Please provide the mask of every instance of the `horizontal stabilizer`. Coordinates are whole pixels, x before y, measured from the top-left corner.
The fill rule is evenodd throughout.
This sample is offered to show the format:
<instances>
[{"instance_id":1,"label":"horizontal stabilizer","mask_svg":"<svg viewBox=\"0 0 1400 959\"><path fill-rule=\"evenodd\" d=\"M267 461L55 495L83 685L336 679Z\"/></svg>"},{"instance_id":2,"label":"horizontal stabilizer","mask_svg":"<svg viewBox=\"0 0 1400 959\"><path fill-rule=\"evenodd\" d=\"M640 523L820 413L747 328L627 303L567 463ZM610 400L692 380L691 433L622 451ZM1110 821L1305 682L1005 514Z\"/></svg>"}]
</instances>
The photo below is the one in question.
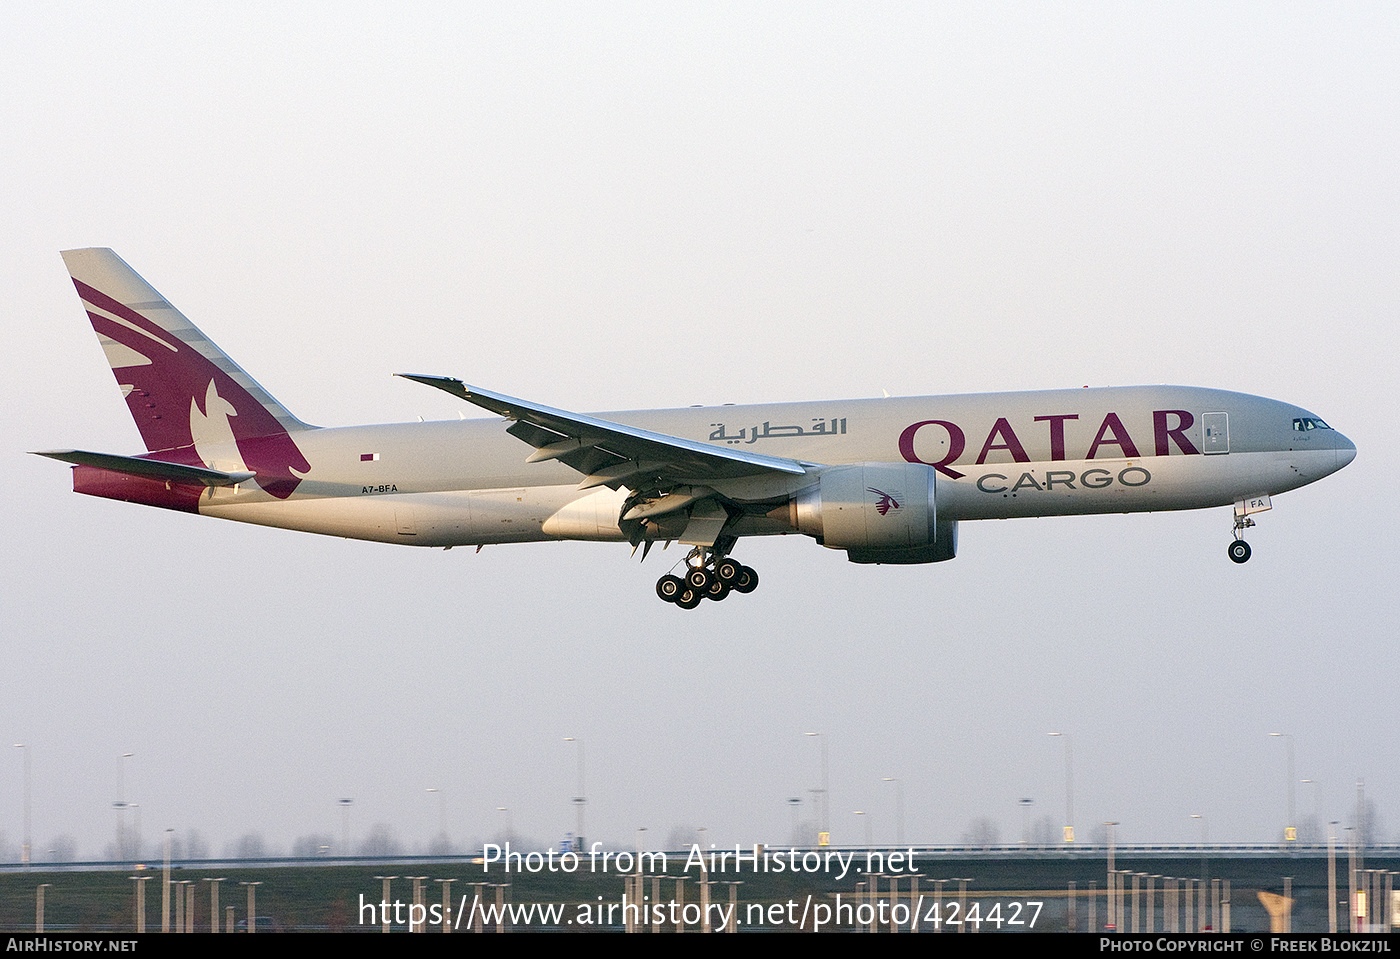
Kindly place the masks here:
<instances>
[{"instance_id":1,"label":"horizontal stabilizer","mask_svg":"<svg viewBox=\"0 0 1400 959\"><path fill-rule=\"evenodd\" d=\"M230 472L142 458L77 450L54 450L50 451L35 451L35 455L39 455L75 465L89 466L109 471L185 484L212 487L233 486L255 478L256 472Z\"/></svg>"}]
</instances>

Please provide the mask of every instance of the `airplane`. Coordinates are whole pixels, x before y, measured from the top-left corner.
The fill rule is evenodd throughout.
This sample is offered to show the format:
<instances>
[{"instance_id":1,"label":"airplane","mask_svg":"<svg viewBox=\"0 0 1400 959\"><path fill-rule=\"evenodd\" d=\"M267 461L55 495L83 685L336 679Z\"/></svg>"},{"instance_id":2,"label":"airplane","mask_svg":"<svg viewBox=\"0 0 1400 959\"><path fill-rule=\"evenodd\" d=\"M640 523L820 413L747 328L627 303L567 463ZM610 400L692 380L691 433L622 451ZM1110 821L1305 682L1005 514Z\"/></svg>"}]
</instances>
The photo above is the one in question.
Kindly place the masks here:
<instances>
[{"instance_id":1,"label":"airplane","mask_svg":"<svg viewBox=\"0 0 1400 959\"><path fill-rule=\"evenodd\" d=\"M656 582L657 596L684 609L756 588L759 575L731 555L743 536L802 534L860 564L924 564L954 559L960 522L967 520L1234 507L1229 559L1244 564L1252 554L1243 534L1276 495L1324 478L1354 460L1355 445L1315 414L1287 403L1224 390L1175 386L1143 386L652 410L582 415L482 389L442 375L398 374L495 414L495 418L331 428L317 428L298 420L111 250L82 248L61 254L147 449L137 456L57 449L38 453L70 464L78 493L270 526L365 540L442 548L553 540L624 542L646 554L656 542L689 545L680 576L668 572Z\"/></svg>"}]
</instances>

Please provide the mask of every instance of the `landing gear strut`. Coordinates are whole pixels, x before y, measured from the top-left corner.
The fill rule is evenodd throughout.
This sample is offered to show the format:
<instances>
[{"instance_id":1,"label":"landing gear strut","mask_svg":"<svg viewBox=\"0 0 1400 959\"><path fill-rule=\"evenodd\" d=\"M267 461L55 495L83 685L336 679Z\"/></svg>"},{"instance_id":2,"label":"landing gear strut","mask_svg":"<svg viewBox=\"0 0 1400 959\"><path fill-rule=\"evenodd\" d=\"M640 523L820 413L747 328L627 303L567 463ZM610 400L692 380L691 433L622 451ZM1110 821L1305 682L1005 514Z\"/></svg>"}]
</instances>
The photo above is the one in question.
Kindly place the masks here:
<instances>
[{"instance_id":1,"label":"landing gear strut","mask_svg":"<svg viewBox=\"0 0 1400 959\"><path fill-rule=\"evenodd\" d=\"M1245 529L1255 525L1254 521L1246 515L1242 515L1237 512L1234 518L1234 540L1229 544L1228 551L1229 558L1236 564L1243 564L1250 559L1252 552L1250 547L1243 537Z\"/></svg>"},{"instance_id":2,"label":"landing gear strut","mask_svg":"<svg viewBox=\"0 0 1400 959\"><path fill-rule=\"evenodd\" d=\"M710 548L697 547L685 558L686 567L683 577L668 573L659 579L656 586L656 593L662 600L686 609L694 609L703 598L721 602L732 592L750 593L758 586L758 575L754 570Z\"/></svg>"}]
</instances>

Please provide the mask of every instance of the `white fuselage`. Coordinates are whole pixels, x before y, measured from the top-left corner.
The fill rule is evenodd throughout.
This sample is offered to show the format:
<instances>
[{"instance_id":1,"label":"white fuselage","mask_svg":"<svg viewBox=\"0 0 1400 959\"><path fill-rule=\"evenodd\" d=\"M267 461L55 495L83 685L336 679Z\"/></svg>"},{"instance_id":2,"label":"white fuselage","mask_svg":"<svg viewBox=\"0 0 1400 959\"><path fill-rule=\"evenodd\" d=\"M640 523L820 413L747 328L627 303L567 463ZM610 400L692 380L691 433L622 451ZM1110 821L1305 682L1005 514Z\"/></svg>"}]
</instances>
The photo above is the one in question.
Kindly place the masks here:
<instances>
[{"instance_id":1,"label":"white fuselage","mask_svg":"<svg viewBox=\"0 0 1400 959\"><path fill-rule=\"evenodd\" d=\"M1135 387L679 409L598 414L607 420L668 435L812 463L813 476L825 464L921 462L936 470L938 519L957 520L1206 508L1284 492L1317 480L1351 462L1356 448L1336 430L1298 426L1321 421L1296 406L1243 394L1187 387ZM253 483L207 489L199 499L198 512L227 519L347 537L428 546L454 546L562 539L623 540L617 521L628 489L579 489L580 474L556 461L526 463L532 448L505 432L506 422L489 419L305 430L292 435L310 467L290 497L271 497ZM811 477L711 482L720 494L738 502L773 502L816 481ZM798 531L781 519L759 519L744 530L745 536ZM218 469L219 452L200 447L201 458Z\"/></svg>"}]
</instances>

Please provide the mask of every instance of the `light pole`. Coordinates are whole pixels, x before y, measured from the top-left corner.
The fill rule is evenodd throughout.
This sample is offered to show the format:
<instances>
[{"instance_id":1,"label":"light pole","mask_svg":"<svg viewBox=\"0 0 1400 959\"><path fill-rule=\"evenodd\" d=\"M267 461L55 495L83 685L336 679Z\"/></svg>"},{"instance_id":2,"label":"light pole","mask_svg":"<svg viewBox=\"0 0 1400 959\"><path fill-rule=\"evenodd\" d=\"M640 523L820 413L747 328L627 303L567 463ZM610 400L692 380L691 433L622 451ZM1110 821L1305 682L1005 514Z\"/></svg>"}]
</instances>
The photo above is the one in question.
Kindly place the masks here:
<instances>
[{"instance_id":1,"label":"light pole","mask_svg":"<svg viewBox=\"0 0 1400 959\"><path fill-rule=\"evenodd\" d=\"M819 800L819 808L820 834L818 840L818 845L828 845L830 840L829 815L829 771L827 737L820 732L806 732L805 736L818 738L821 745L821 761L822 771L821 786L818 792Z\"/></svg>"},{"instance_id":2,"label":"light pole","mask_svg":"<svg viewBox=\"0 0 1400 959\"><path fill-rule=\"evenodd\" d=\"M1033 804L1033 799L1029 798L1023 798L1017 801L1022 810L1023 830L1021 844L1029 849L1030 843L1030 838L1029 821L1030 809Z\"/></svg>"},{"instance_id":3,"label":"light pole","mask_svg":"<svg viewBox=\"0 0 1400 959\"><path fill-rule=\"evenodd\" d=\"M1074 834L1072 800L1072 757L1071 738L1068 733L1052 732L1047 735L1053 737L1063 737L1065 746L1065 788L1066 792L1065 811L1065 824L1063 832L1063 841L1069 843L1074 841Z\"/></svg>"},{"instance_id":4,"label":"light pole","mask_svg":"<svg viewBox=\"0 0 1400 959\"><path fill-rule=\"evenodd\" d=\"M1116 821L1106 821L1108 843L1107 860L1107 918L1109 927L1116 932L1122 931L1118 928L1118 917L1116 911L1116 883L1117 879L1115 863L1115 835L1114 828L1120 823Z\"/></svg>"},{"instance_id":5,"label":"light pole","mask_svg":"<svg viewBox=\"0 0 1400 959\"><path fill-rule=\"evenodd\" d=\"M1317 813L1317 780L1298 780L1299 782L1312 787L1313 801L1313 806L1312 817L1316 822L1320 822L1320 817ZM1316 843L1317 839L1313 839L1313 843Z\"/></svg>"},{"instance_id":6,"label":"light pole","mask_svg":"<svg viewBox=\"0 0 1400 959\"><path fill-rule=\"evenodd\" d=\"M1336 910L1337 902L1336 875L1335 840L1335 828L1339 822L1331 820L1328 825L1328 899L1329 931L1333 933L1337 932L1337 914Z\"/></svg>"},{"instance_id":7,"label":"light pole","mask_svg":"<svg viewBox=\"0 0 1400 959\"><path fill-rule=\"evenodd\" d=\"M864 829L867 850L873 846L872 825L869 815L864 810L855 810L854 815L862 817L864 821Z\"/></svg>"},{"instance_id":8,"label":"light pole","mask_svg":"<svg viewBox=\"0 0 1400 959\"><path fill-rule=\"evenodd\" d=\"M579 852L583 849L584 841L586 793L585 788L585 748L584 741L576 737L565 737L564 741L577 743L578 786L576 794L573 800L576 810L576 822L575 847Z\"/></svg>"},{"instance_id":9,"label":"light pole","mask_svg":"<svg viewBox=\"0 0 1400 959\"><path fill-rule=\"evenodd\" d=\"M21 862L26 872L30 869L31 861L31 760L29 746L23 743L15 743L14 747L22 750L23 756L24 790L23 796L24 830ZM40 893L42 902L42 886Z\"/></svg>"},{"instance_id":10,"label":"light pole","mask_svg":"<svg viewBox=\"0 0 1400 959\"><path fill-rule=\"evenodd\" d=\"M632 890L632 900L638 903L643 902L645 896L644 889L643 852L645 843L644 836L648 828L640 825L637 830L637 852L635 872L626 879L627 886ZM641 921L635 917L629 920L629 931L640 931L645 927L637 924Z\"/></svg>"},{"instance_id":11,"label":"light pole","mask_svg":"<svg viewBox=\"0 0 1400 959\"><path fill-rule=\"evenodd\" d=\"M442 838L444 846L443 851L444 854L450 852L450 843L447 837L446 815L445 808L445 795L441 789L434 787L427 787L426 792L430 794L437 793L439 801L439 811L440 827L439 834Z\"/></svg>"},{"instance_id":12,"label":"light pole","mask_svg":"<svg viewBox=\"0 0 1400 959\"><path fill-rule=\"evenodd\" d=\"M350 848L348 838L348 820L349 808L353 803L353 799L347 798L337 800L342 812L342 856L347 858L350 854Z\"/></svg>"},{"instance_id":13,"label":"light pole","mask_svg":"<svg viewBox=\"0 0 1400 959\"><path fill-rule=\"evenodd\" d=\"M134 753L128 752L121 754L119 761L119 797L115 806L118 810L118 859L120 860L128 858L128 840L126 834L126 822L125 777L126 761L133 757Z\"/></svg>"},{"instance_id":14,"label":"light pole","mask_svg":"<svg viewBox=\"0 0 1400 959\"><path fill-rule=\"evenodd\" d=\"M1295 814L1294 744L1294 738L1292 734L1276 732L1271 732L1269 736L1285 738L1287 745L1287 819L1284 832L1284 843L1295 842L1297 837Z\"/></svg>"},{"instance_id":15,"label":"light pole","mask_svg":"<svg viewBox=\"0 0 1400 959\"><path fill-rule=\"evenodd\" d=\"M173 832L173 828L166 828L164 838L164 843L162 891L162 933L170 933L170 893L171 881L170 877L171 863L171 841Z\"/></svg>"},{"instance_id":16,"label":"light pole","mask_svg":"<svg viewBox=\"0 0 1400 959\"><path fill-rule=\"evenodd\" d=\"M134 860L142 859L141 846L141 839L142 833L140 804L134 803L125 803L126 809L134 811L134 826L130 835L131 846Z\"/></svg>"},{"instance_id":17,"label":"light pole","mask_svg":"<svg viewBox=\"0 0 1400 959\"><path fill-rule=\"evenodd\" d=\"M902 847L904 843L904 813L902 783L897 777L883 777L881 781L894 783L896 791L896 845Z\"/></svg>"}]
</instances>

